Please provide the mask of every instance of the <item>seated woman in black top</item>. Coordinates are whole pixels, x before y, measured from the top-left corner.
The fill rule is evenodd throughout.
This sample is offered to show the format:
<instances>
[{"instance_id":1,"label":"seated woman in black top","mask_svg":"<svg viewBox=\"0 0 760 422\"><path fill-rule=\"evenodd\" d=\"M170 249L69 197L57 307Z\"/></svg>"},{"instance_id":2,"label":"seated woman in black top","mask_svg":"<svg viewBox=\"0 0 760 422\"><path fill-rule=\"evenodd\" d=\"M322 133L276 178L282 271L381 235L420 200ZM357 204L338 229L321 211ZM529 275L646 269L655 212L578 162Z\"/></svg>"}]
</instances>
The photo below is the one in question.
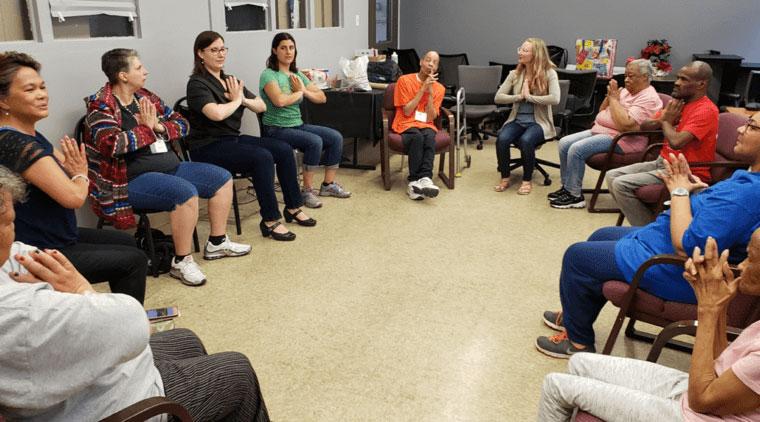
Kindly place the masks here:
<instances>
[{"instance_id":1,"label":"seated woman in black top","mask_svg":"<svg viewBox=\"0 0 760 422\"><path fill-rule=\"evenodd\" d=\"M199 197L208 199L210 234L203 253L204 260L246 255L252 250L249 245L232 242L226 234L227 218L232 200L232 178L230 173L222 168L206 163L182 162L166 143L188 134L188 125L185 119L164 104L159 97L144 88L148 73L134 49L113 49L102 55L102 69L110 81L87 101L87 114L84 138L90 163L91 176L95 182L92 191L92 201L96 213L112 221L119 228L134 226L133 209L169 211L176 256L171 265L170 275L188 286L204 285L206 278L190 254L192 234L198 219Z\"/></svg>"},{"instance_id":2,"label":"seated woman in black top","mask_svg":"<svg viewBox=\"0 0 760 422\"><path fill-rule=\"evenodd\" d=\"M48 116L48 94L44 81L39 74L40 64L26 54L14 52L0 53L0 164L21 175L29 184L28 200L16 207L15 232L17 240L39 248L60 250L86 278L95 282L108 281L112 292L128 294L142 303L144 299L147 261L144 253L136 247L133 237L123 232L78 228L74 210L84 205L88 193L87 162L83 146L66 137L60 141L61 151L55 150L45 137L35 130L36 123Z\"/></svg>"},{"instance_id":3,"label":"seated woman in black top","mask_svg":"<svg viewBox=\"0 0 760 422\"><path fill-rule=\"evenodd\" d=\"M261 211L262 219L260 227L263 236L279 240L293 240L296 236L280 223L281 215L278 208L274 187L274 173L275 167L285 202L284 216L287 222L294 221L301 226L313 226L317 223L300 209L303 204L298 183L295 160L292 148L284 142L269 138L261 138L240 134L241 119L245 108L260 114L266 109L263 101L244 87L243 82L223 71L227 51L222 36L212 31L204 31L197 36L194 46L194 69L187 86L187 101L191 112L190 119L192 131L188 138L193 160L215 164L235 173L251 173Z\"/></svg>"}]
</instances>

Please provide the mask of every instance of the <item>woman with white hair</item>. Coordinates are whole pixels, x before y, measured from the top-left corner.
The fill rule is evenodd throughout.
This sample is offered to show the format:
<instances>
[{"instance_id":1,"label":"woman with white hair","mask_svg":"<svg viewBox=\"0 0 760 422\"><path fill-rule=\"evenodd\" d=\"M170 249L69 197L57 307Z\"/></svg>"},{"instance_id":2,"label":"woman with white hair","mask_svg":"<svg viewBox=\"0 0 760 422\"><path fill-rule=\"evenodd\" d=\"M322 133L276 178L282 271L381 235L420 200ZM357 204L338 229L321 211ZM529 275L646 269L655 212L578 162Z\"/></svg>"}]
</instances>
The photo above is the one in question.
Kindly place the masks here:
<instances>
[{"instance_id":1,"label":"woman with white hair","mask_svg":"<svg viewBox=\"0 0 760 422\"><path fill-rule=\"evenodd\" d=\"M651 118L663 105L659 95L651 85L652 67L647 59L636 59L627 64L625 74L625 88L619 89L614 79L609 82L607 96L602 104L591 129L565 136L559 142L560 169L562 185L560 189L548 195L551 207L561 209L586 207L582 191L582 185L585 169L585 163L588 158L596 154L608 151L615 136L622 132L639 130L640 123ZM620 140L616 146L616 152L621 153L632 151L641 141L642 137L627 137Z\"/></svg>"}]
</instances>

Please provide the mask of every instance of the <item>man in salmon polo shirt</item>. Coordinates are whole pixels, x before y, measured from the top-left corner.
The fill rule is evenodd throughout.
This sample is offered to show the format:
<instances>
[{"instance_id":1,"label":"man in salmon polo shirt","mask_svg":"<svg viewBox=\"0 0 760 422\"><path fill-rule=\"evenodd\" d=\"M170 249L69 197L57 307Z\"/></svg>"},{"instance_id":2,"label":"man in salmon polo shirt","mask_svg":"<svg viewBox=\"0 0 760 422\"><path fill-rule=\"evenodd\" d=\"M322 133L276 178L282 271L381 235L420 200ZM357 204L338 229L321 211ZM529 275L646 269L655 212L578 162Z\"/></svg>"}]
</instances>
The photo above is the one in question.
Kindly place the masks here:
<instances>
[{"instance_id":1,"label":"man in salmon polo shirt","mask_svg":"<svg viewBox=\"0 0 760 422\"><path fill-rule=\"evenodd\" d=\"M719 108L705 95L713 72L707 63L695 60L679 70L672 94L673 100L652 120L641 123L641 130L662 130L665 138L664 145L658 158L653 161L635 164L609 171L606 177L607 185L621 210L632 226L643 226L654 220L654 213L634 195L638 188L647 185L663 183L657 176L660 171L664 170L664 160L671 154L683 153L688 162L701 162L714 160L718 125ZM703 167L691 168L693 175L706 182L710 179L709 168Z\"/></svg>"},{"instance_id":2,"label":"man in salmon polo shirt","mask_svg":"<svg viewBox=\"0 0 760 422\"><path fill-rule=\"evenodd\" d=\"M404 75L398 79L394 94L395 117L391 127L394 132L401 134L405 151L408 156L409 170L407 193L412 200L437 197L439 189L432 181L435 152L435 137L437 129L434 123L438 115L444 95L445 89L441 83L437 82L439 59L438 53L434 51L428 51L420 61L420 69L418 73Z\"/></svg>"}]
</instances>

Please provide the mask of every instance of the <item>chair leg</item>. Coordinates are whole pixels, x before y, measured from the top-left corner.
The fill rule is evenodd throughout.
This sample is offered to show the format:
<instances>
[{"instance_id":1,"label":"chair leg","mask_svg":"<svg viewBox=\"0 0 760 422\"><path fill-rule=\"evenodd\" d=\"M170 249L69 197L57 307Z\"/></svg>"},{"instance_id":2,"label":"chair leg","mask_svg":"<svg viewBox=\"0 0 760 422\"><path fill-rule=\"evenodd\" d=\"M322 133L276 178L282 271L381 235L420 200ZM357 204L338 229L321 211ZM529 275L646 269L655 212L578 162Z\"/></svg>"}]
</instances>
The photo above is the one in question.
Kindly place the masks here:
<instances>
[{"instance_id":1,"label":"chair leg","mask_svg":"<svg viewBox=\"0 0 760 422\"><path fill-rule=\"evenodd\" d=\"M389 191L391 187L390 176L390 167L389 158L390 152L388 146L385 141L381 147L381 175L383 180L384 190Z\"/></svg>"},{"instance_id":2,"label":"chair leg","mask_svg":"<svg viewBox=\"0 0 760 422\"><path fill-rule=\"evenodd\" d=\"M623 223L625 218L624 213L623 215L622 210L619 214L618 219L616 223L616 226L622 226Z\"/></svg>"},{"instance_id":3,"label":"chair leg","mask_svg":"<svg viewBox=\"0 0 760 422\"><path fill-rule=\"evenodd\" d=\"M453 155L450 154L449 161L449 171L448 176L444 171L445 165L444 167L445 162L446 152L442 152L440 157L438 177L444 182L448 189L454 189L455 180Z\"/></svg>"},{"instance_id":4,"label":"chair leg","mask_svg":"<svg viewBox=\"0 0 760 422\"><path fill-rule=\"evenodd\" d=\"M594 189L591 191L592 195L591 199L589 203L588 212L593 213L613 213L621 211L617 208L597 208L596 203L598 199L600 194L605 193L609 193L609 190L605 189L602 189L602 187L606 173L606 169L601 171ZM588 193L588 190L583 190L584 193Z\"/></svg>"},{"instance_id":5,"label":"chair leg","mask_svg":"<svg viewBox=\"0 0 760 422\"><path fill-rule=\"evenodd\" d=\"M696 335L696 321L692 320L686 321L679 321L672 323L667 326L658 334L646 359L648 362L657 362L663 348L676 336L687 334L694 336Z\"/></svg>"},{"instance_id":6,"label":"chair leg","mask_svg":"<svg viewBox=\"0 0 760 422\"><path fill-rule=\"evenodd\" d=\"M193 240L195 251L196 253L200 252L200 246L197 232L197 228L194 228L193 235Z\"/></svg>"},{"instance_id":7,"label":"chair leg","mask_svg":"<svg viewBox=\"0 0 760 422\"><path fill-rule=\"evenodd\" d=\"M141 226L145 231L146 240L148 244L148 256L150 264L149 271L155 277L159 277L158 264L156 261L155 251L154 240L152 236L152 232L149 218L147 214L141 214L139 218L138 226Z\"/></svg>"},{"instance_id":8,"label":"chair leg","mask_svg":"<svg viewBox=\"0 0 760 422\"><path fill-rule=\"evenodd\" d=\"M650 333L641 331L635 329L635 319L630 319L625 331L626 337L632 339L649 343L654 343L658 337ZM672 339L672 337L664 342L663 346L672 349L684 352L691 353L693 348L692 344Z\"/></svg>"},{"instance_id":9,"label":"chair leg","mask_svg":"<svg viewBox=\"0 0 760 422\"><path fill-rule=\"evenodd\" d=\"M105 221L105 219L101 217L100 219L99 217L96 228L98 229L102 229L104 225Z\"/></svg>"},{"instance_id":10,"label":"chair leg","mask_svg":"<svg viewBox=\"0 0 760 422\"><path fill-rule=\"evenodd\" d=\"M236 227L236 232L238 236L242 234L240 215L239 209L239 205L237 196L236 189L233 182L233 193L232 204Z\"/></svg>"}]
</instances>

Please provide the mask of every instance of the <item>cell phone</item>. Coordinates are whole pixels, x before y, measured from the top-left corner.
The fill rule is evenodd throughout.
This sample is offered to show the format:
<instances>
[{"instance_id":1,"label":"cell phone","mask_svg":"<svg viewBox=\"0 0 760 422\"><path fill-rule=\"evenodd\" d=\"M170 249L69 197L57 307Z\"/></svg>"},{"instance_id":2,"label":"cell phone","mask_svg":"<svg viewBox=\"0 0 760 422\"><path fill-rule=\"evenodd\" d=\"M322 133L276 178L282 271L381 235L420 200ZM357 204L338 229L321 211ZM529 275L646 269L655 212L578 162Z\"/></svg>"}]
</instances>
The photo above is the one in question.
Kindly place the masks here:
<instances>
[{"instance_id":1,"label":"cell phone","mask_svg":"<svg viewBox=\"0 0 760 422\"><path fill-rule=\"evenodd\" d=\"M146 310L147 316L150 321L155 321L175 318L180 315L178 308L176 306L170 307L151 309Z\"/></svg>"}]
</instances>

